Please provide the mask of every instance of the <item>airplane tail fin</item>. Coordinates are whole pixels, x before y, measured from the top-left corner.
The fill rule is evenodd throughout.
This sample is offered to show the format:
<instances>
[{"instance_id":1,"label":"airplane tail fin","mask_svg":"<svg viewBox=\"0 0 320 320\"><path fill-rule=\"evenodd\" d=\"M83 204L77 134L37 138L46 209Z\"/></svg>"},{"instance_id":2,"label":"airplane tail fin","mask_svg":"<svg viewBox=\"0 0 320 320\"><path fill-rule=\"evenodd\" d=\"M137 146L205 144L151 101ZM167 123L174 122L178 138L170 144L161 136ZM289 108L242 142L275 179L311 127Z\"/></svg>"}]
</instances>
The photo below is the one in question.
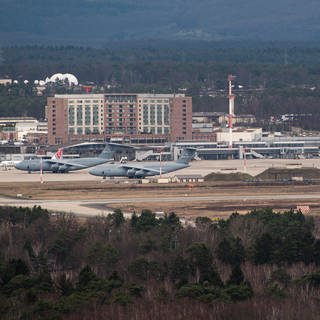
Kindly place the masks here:
<instances>
[{"instance_id":1,"label":"airplane tail fin","mask_svg":"<svg viewBox=\"0 0 320 320\"><path fill-rule=\"evenodd\" d=\"M57 152L52 156L52 159L62 159L63 155L63 148L59 148Z\"/></svg>"},{"instance_id":2,"label":"airplane tail fin","mask_svg":"<svg viewBox=\"0 0 320 320\"><path fill-rule=\"evenodd\" d=\"M194 157L196 153L196 149L194 148L184 148L180 158L175 162L180 163L188 164Z\"/></svg>"},{"instance_id":3,"label":"airplane tail fin","mask_svg":"<svg viewBox=\"0 0 320 320\"><path fill-rule=\"evenodd\" d=\"M106 144L105 148L103 150L99 155L98 157L100 158L107 159L113 159L114 153L110 147L109 144Z\"/></svg>"}]
</instances>

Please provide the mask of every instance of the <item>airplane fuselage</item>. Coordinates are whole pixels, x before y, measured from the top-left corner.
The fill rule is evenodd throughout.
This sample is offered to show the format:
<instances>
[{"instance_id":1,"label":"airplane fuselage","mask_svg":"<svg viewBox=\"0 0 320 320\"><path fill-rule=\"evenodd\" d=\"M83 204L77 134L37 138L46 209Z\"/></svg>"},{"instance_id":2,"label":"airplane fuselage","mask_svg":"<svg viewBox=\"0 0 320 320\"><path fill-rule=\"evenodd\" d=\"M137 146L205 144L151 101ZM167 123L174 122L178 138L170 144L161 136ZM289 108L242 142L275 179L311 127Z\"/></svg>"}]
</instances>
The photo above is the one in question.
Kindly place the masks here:
<instances>
[{"instance_id":1,"label":"airplane fuselage","mask_svg":"<svg viewBox=\"0 0 320 320\"><path fill-rule=\"evenodd\" d=\"M100 158L80 158L74 159L63 160L63 164L61 161L49 160L43 160L41 165L41 159L24 160L14 166L18 169L30 172L40 171L42 165L42 171L52 172L57 173L63 173L71 171L79 170L91 167L102 164L110 160L101 158Z\"/></svg>"},{"instance_id":2,"label":"airplane fuselage","mask_svg":"<svg viewBox=\"0 0 320 320\"><path fill-rule=\"evenodd\" d=\"M98 176L107 177L118 177L139 178L143 178L147 176L152 176L159 175L161 171L162 175L163 174L189 167L189 165L184 163L170 162L162 163L160 168L160 162L144 162L142 165L137 162L133 163L119 164L108 164L96 167L90 170L90 174ZM132 166L132 168L129 167Z\"/></svg>"}]
</instances>

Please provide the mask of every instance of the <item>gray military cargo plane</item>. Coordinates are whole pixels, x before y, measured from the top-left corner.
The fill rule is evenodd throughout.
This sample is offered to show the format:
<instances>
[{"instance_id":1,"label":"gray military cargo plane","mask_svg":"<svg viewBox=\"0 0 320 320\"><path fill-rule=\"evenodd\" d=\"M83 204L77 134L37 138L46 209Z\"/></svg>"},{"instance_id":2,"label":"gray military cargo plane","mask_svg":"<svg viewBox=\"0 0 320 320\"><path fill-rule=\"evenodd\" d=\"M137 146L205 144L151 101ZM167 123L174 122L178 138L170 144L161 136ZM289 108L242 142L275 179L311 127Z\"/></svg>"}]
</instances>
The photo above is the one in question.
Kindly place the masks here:
<instances>
[{"instance_id":1,"label":"gray military cargo plane","mask_svg":"<svg viewBox=\"0 0 320 320\"><path fill-rule=\"evenodd\" d=\"M114 164L108 164L99 166L90 170L89 173L96 176L102 176L103 178L110 177L124 177L141 179L147 176L152 176L159 175L171 172L185 168L189 167L189 163L195 155L195 149L191 148L185 148L181 156L177 161L167 162L145 162L141 163L137 162L133 162Z\"/></svg>"},{"instance_id":2,"label":"gray military cargo plane","mask_svg":"<svg viewBox=\"0 0 320 320\"><path fill-rule=\"evenodd\" d=\"M73 159L65 159L61 158L61 148L52 159L43 159L45 160L37 159L25 160L18 163L15 166L16 169L27 171L30 173L33 171L43 171L57 173L67 173L70 171L80 170L102 164L113 160L113 150L112 152L107 144L104 149L98 157L79 158Z\"/></svg>"}]
</instances>

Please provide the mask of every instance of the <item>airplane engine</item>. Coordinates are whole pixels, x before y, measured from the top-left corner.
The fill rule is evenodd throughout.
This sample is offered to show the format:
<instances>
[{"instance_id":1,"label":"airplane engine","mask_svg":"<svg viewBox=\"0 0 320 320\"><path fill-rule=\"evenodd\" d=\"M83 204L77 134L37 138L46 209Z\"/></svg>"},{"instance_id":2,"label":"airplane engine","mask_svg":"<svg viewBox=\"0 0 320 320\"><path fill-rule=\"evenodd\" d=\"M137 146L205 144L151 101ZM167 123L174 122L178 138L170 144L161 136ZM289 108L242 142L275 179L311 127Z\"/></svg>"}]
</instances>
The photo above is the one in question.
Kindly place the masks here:
<instances>
[{"instance_id":1,"label":"airplane engine","mask_svg":"<svg viewBox=\"0 0 320 320\"><path fill-rule=\"evenodd\" d=\"M145 171L143 170L139 170L135 172L135 178L136 178L140 179L145 177Z\"/></svg>"},{"instance_id":2,"label":"airplane engine","mask_svg":"<svg viewBox=\"0 0 320 320\"><path fill-rule=\"evenodd\" d=\"M127 174L128 178L134 178L136 173L136 170L134 169L129 169L128 171L127 169Z\"/></svg>"},{"instance_id":3,"label":"airplane engine","mask_svg":"<svg viewBox=\"0 0 320 320\"><path fill-rule=\"evenodd\" d=\"M58 172L61 173L67 173L68 171L68 166L66 165L61 165L60 167L59 165Z\"/></svg>"},{"instance_id":4,"label":"airplane engine","mask_svg":"<svg viewBox=\"0 0 320 320\"><path fill-rule=\"evenodd\" d=\"M53 166L52 164L50 168L53 173L57 173L59 170L59 165L58 164L54 164Z\"/></svg>"}]
</instances>

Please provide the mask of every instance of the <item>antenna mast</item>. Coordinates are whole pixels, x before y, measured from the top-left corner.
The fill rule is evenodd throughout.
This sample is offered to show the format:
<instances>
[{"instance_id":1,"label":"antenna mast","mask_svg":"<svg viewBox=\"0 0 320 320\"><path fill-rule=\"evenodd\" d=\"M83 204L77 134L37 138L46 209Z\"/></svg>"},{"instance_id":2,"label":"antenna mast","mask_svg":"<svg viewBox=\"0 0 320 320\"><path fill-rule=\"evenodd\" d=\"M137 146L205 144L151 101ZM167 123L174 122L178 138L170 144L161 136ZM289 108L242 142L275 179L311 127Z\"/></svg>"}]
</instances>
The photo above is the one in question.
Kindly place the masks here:
<instances>
[{"instance_id":1,"label":"antenna mast","mask_svg":"<svg viewBox=\"0 0 320 320\"><path fill-rule=\"evenodd\" d=\"M161 147L160 152L160 178L162 178L162 153L163 149Z\"/></svg>"},{"instance_id":2,"label":"antenna mast","mask_svg":"<svg viewBox=\"0 0 320 320\"><path fill-rule=\"evenodd\" d=\"M234 114L234 100L235 96L232 93L232 81L235 80L236 77L232 75L229 75L228 77L229 91L229 148L232 148L233 144L233 137L232 133L233 127L233 123L232 125Z\"/></svg>"},{"instance_id":3,"label":"antenna mast","mask_svg":"<svg viewBox=\"0 0 320 320\"><path fill-rule=\"evenodd\" d=\"M40 161L40 183L42 184L44 182L43 179L43 159L41 156Z\"/></svg>"}]
</instances>

